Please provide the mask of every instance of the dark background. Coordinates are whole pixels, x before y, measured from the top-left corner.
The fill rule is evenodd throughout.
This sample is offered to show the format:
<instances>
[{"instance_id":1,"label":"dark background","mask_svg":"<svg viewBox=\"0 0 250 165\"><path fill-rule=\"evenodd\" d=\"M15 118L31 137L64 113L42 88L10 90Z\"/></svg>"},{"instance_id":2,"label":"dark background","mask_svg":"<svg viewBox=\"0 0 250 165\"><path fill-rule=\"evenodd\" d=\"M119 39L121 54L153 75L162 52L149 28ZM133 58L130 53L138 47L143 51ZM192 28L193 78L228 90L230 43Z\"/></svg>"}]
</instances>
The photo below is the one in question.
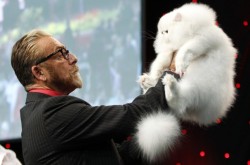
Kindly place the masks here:
<instances>
[{"instance_id":1,"label":"dark background","mask_svg":"<svg viewBox=\"0 0 250 165\"><path fill-rule=\"evenodd\" d=\"M172 165L250 165L250 83L250 25L246 26L243 25L244 20L250 23L250 0L239 0L235 1L231 0L201 0L197 2L207 4L217 12L217 21L219 25L232 40L235 46L238 50L238 56L236 60L236 71L235 84L237 84L237 100L225 119L221 120L214 126L206 128L203 128L185 123L183 123L183 137L181 142L169 155L168 161L163 164ZM143 21L144 25L142 34L144 46L143 50L145 55L143 59L143 70L148 71L150 64L155 57L155 53L153 47L153 43L157 28L157 23L162 15L186 3L192 2L193 1L181 0L170 0L152 1L148 0L144 2L144 17ZM205 153L205 156L200 156L201 152ZM225 154L230 156L229 158L225 158Z\"/></svg>"},{"instance_id":2,"label":"dark background","mask_svg":"<svg viewBox=\"0 0 250 165\"><path fill-rule=\"evenodd\" d=\"M250 0L239 0L235 1L229 0L202 0L197 2L207 4L215 10L217 14L217 20L219 25L232 40L235 46L238 50L238 54L236 66L236 71L235 84L238 84L237 91L237 100L225 119L218 121L218 124L210 127L203 128L186 123L182 123L183 135L181 142L177 145L169 155L167 161L163 164L172 165L250 165L250 92L250 77L250 36L250 25L246 26L243 25L244 20L250 22ZM142 34L141 35L143 44L142 49L143 54L142 58L143 64L143 72L148 71L150 64L155 59L155 53L153 47L153 43L156 32L157 22L162 15L190 1L184 0L146 0L142 2L143 7L142 30ZM14 150L21 161L22 161L21 146L20 138L15 140L5 141L0 143L7 148L10 144L10 149ZM200 156L201 152L205 153L205 156ZM227 153L230 158L224 158Z\"/></svg>"}]
</instances>

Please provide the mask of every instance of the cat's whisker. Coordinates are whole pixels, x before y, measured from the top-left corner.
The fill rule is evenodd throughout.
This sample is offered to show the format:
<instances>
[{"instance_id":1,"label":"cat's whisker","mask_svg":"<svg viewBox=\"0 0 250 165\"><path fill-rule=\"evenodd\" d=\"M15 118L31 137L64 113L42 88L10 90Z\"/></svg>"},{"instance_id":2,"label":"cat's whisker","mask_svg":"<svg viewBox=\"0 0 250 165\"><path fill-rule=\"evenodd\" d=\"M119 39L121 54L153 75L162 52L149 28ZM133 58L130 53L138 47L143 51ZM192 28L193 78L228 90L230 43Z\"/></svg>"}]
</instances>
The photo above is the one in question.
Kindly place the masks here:
<instances>
[{"instance_id":1,"label":"cat's whisker","mask_svg":"<svg viewBox=\"0 0 250 165\"><path fill-rule=\"evenodd\" d=\"M147 39L150 39L155 40L156 38L155 39L155 34L152 32L150 32L144 31L142 35L144 37Z\"/></svg>"}]
</instances>

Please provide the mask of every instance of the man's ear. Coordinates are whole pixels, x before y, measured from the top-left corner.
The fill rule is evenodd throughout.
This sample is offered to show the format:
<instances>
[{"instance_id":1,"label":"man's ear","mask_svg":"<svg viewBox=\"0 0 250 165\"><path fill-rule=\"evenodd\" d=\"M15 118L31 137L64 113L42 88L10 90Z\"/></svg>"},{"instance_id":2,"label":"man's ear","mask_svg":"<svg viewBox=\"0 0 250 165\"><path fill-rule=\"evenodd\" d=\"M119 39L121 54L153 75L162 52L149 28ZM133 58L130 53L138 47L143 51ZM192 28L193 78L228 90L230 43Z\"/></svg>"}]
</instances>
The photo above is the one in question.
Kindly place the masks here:
<instances>
[{"instance_id":1,"label":"man's ear","mask_svg":"<svg viewBox=\"0 0 250 165\"><path fill-rule=\"evenodd\" d=\"M37 80L46 81L46 77L43 72L41 68L37 66L32 66L31 70L32 72L32 73Z\"/></svg>"}]
</instances>

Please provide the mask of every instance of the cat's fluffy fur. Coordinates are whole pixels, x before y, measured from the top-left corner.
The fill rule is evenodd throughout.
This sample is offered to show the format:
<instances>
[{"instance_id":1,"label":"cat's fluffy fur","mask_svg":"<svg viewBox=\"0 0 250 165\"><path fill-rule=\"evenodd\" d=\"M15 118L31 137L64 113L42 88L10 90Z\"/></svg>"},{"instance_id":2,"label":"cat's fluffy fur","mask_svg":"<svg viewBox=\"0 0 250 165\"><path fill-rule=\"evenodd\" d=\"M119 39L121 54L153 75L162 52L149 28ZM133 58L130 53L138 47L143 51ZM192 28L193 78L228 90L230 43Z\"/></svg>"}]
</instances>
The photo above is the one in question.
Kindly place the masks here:
<instances>
[{"instance_id":1,"label":"cat's fluffy fur","mask_svg":"<svg viewBox=\"0 0 250 165\"><path fill-rule=\"evenodd\" d=\"M172 144L176 139L179 129L177 119L188 121L202 125L209 125L213 123L219 118L224 117L234 102L235 94L234 82L235 68L235 56L237 52L233 45L231 40L216 23L216 14L211 8L206 5L202 4L189 3L177 8L161 17L158 23L158 29L156 39L154 43L154 47L157 55L150 68L150 72L144 74L140 77L139 82L144 91L156 84L164 70L168 70L174 54L176 55L175 62L176 69L175 72L181 75L181 79L177 80L170 74L165 75L162 80L165 87L165 94L171 113L167 114L161 113L164 115L173 116L174 119L167 121L174 124L173 128L177 130L168 132L169 128L161 124L157 125L152 129L147 119L143 119L138 125L138 131L136 135L138 140L139 147L147 158L152 161L160 154L166 152L168 147L163 148ZM155 115L155 119L151 114L151 123L157 123L159 116ZM149 145L155 139L162 139L160 143ZM155 133L155 127L160 133ZM142 137L145 133L149 137ZM166 139L170 136L170 140Z\"/></svg>"}]
</instances>

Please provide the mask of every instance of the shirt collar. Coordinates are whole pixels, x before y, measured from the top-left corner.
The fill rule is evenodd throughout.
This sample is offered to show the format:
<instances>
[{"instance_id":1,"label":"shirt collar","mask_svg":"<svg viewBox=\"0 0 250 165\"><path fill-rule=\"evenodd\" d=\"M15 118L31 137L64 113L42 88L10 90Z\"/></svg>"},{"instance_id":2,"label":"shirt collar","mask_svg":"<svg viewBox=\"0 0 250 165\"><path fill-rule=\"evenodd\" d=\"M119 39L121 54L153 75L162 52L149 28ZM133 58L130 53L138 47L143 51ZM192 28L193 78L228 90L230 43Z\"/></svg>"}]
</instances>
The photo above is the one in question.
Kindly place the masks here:
<instances>
[{"instance_id":1,"label":"shirt collar","mask_svg":"<svg viewBox=\"0 0 250 165\"><path fill-rule=\"evenodd\" d=\"M45 94L51 96L61 96L66 94L64 94L59 92L51 89L43 89L35 88L30 90L27 92L32 92Z\"/></svg>"}]
</instances>

